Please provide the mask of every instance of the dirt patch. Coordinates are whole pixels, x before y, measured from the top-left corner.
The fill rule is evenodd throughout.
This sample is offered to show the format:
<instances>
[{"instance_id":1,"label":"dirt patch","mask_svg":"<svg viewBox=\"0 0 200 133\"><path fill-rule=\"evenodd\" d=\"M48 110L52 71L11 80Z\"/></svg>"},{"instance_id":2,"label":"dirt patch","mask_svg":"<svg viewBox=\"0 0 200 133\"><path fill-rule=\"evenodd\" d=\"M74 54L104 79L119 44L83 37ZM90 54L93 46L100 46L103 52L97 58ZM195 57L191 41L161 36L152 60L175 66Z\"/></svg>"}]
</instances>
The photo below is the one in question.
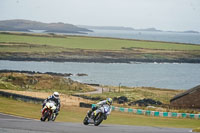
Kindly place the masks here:
<instances>
[{"instance_id":1,"label":"dirt patch","mask_svg":"<svg viewBox=\"0 0 200 133\"><path fill-rule=\"evenodd\" d=\"M92 103L92 101L91 100L87 100L79 97L71 96L65 94L61 94L60 96L61 104L62 107L69 106L79 106L80 102L88 103ZM38 92L22 91L10 90L6 90L0 89L1 91L13 93L22 95L29 96L33 97L46 99L48 96L52 95L52 93L44 92Z\"/></svg>"}]
</instances>

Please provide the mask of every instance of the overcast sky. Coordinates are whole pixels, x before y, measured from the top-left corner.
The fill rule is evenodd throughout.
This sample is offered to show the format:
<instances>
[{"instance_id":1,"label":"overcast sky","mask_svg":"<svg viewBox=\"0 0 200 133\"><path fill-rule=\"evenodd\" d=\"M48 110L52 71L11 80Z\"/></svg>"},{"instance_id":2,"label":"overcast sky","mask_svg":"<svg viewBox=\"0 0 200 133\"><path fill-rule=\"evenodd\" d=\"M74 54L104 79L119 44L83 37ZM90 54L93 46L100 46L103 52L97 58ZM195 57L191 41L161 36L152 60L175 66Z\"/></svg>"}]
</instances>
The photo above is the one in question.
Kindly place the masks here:
<instances>
[{"instance_id":1,"label":"overcast sky","mask_svg":"<svg viewBox=\"0 0 200 133\"><path fill-rule=\"evenodd\" d=\"M165 30L180 31L189 30L193 30L200 31L200 0L0 0L0 20L17 19L25 19L38 21L45 22L60 22L69 23L77 25L107 26L122 26L136 28L149 28L154 27L158 29Z\"/></svg>"}]
</instances>

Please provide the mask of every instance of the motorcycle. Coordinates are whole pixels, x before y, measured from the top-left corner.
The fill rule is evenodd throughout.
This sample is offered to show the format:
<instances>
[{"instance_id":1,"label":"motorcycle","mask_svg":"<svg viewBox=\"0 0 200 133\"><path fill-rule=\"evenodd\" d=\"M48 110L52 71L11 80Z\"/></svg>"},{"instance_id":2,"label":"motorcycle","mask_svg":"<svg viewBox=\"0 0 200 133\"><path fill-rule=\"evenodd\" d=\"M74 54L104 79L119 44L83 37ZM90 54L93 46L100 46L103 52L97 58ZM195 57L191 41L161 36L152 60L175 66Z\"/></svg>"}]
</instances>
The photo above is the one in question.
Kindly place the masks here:
<instances>
[{"instance_id":1,"label":"motorcycle","mask_svg":"<svg viewBox=\"0 0 200 133\"><path fill-rule=\"evenodd\" d=\"M54 101L48 101L45 105L42 111L42 115L40 120L43 121L45 121L48 117L48 121L51 121L49 120L54 121L55 121L56 116L55 113L52 113L55 111L56 107L55 105L56 105Z\"/></svg>"},{"instance_id":2,"label":"motorcycle","mask_svg":"<svg viewBox=\"0 0 200 133\"><path fill-rule=\"evenodd\" d=\"M83 121L83 123L84 125L93 124L96 126L100 125L102 122L102 121L107 119L107 113L109 112L110 108L111 107L107 105L103 105L96 110L92 112L90 116L89 117L87 112L87 114Z\"/></svg>"}]
</instances>

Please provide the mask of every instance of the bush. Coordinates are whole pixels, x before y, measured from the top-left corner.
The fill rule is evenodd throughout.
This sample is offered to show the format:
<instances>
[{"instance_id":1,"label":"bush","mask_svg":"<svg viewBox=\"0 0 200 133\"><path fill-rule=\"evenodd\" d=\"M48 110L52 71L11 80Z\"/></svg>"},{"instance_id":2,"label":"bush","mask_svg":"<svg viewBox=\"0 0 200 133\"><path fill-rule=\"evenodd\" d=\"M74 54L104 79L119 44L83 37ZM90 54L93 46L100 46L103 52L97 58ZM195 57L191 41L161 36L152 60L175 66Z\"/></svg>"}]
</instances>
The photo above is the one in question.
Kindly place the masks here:
<instances>
[{"instance_id":1,"label":"bush","mask_svg":"<svg viewBox=\"0 0 200 133\"><path fill-rule=\"evenodd\" d=\"M124 96L121 96L117 98L115 96L113 99L115 102L116 100L118 104L123 104L127 102L128 102L128 98Z\"/></svg>"},{"instance_id":2,"label":"bush","mask_svg":"<svg viewBox=\"0 0 200 133\"><path fill-rule=\"evenodd\" d=\"M143 100L139 100L129 103L129 106L134 105L144 106L155 105L162 105L162 102L153 100L154 99L141 99Z\"/></svg>"}]
</instances>

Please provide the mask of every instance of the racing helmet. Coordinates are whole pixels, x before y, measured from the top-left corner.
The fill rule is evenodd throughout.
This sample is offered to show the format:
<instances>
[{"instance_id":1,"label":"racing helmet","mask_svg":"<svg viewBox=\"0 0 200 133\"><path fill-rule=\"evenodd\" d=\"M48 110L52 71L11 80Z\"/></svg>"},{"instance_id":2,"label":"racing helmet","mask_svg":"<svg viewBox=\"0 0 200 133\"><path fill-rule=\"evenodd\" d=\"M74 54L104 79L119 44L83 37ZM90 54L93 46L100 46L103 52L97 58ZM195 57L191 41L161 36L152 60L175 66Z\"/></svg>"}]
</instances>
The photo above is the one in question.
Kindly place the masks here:
<instances>
[{"instance_id":1,"label":"racing helmet","mask_svg":"<svg viewBox=\"0 0 200 133\"><path fill-rule=\"evenodd\" d=\"M53 95L55 99L58 99L59 97L59 93L58 92L54 92Z\"/></svg>"},{"instance_id":2,"label":"racing helmet","mask_svg":"<svg viewBox=\"0 0 200 133\"><path fill-rule=\"evenodd\" d=\"M111 99L113 98L108 98L107 97L106 102L108 105L112 105L113 100Z\"/></svg>"}]
</instances>

